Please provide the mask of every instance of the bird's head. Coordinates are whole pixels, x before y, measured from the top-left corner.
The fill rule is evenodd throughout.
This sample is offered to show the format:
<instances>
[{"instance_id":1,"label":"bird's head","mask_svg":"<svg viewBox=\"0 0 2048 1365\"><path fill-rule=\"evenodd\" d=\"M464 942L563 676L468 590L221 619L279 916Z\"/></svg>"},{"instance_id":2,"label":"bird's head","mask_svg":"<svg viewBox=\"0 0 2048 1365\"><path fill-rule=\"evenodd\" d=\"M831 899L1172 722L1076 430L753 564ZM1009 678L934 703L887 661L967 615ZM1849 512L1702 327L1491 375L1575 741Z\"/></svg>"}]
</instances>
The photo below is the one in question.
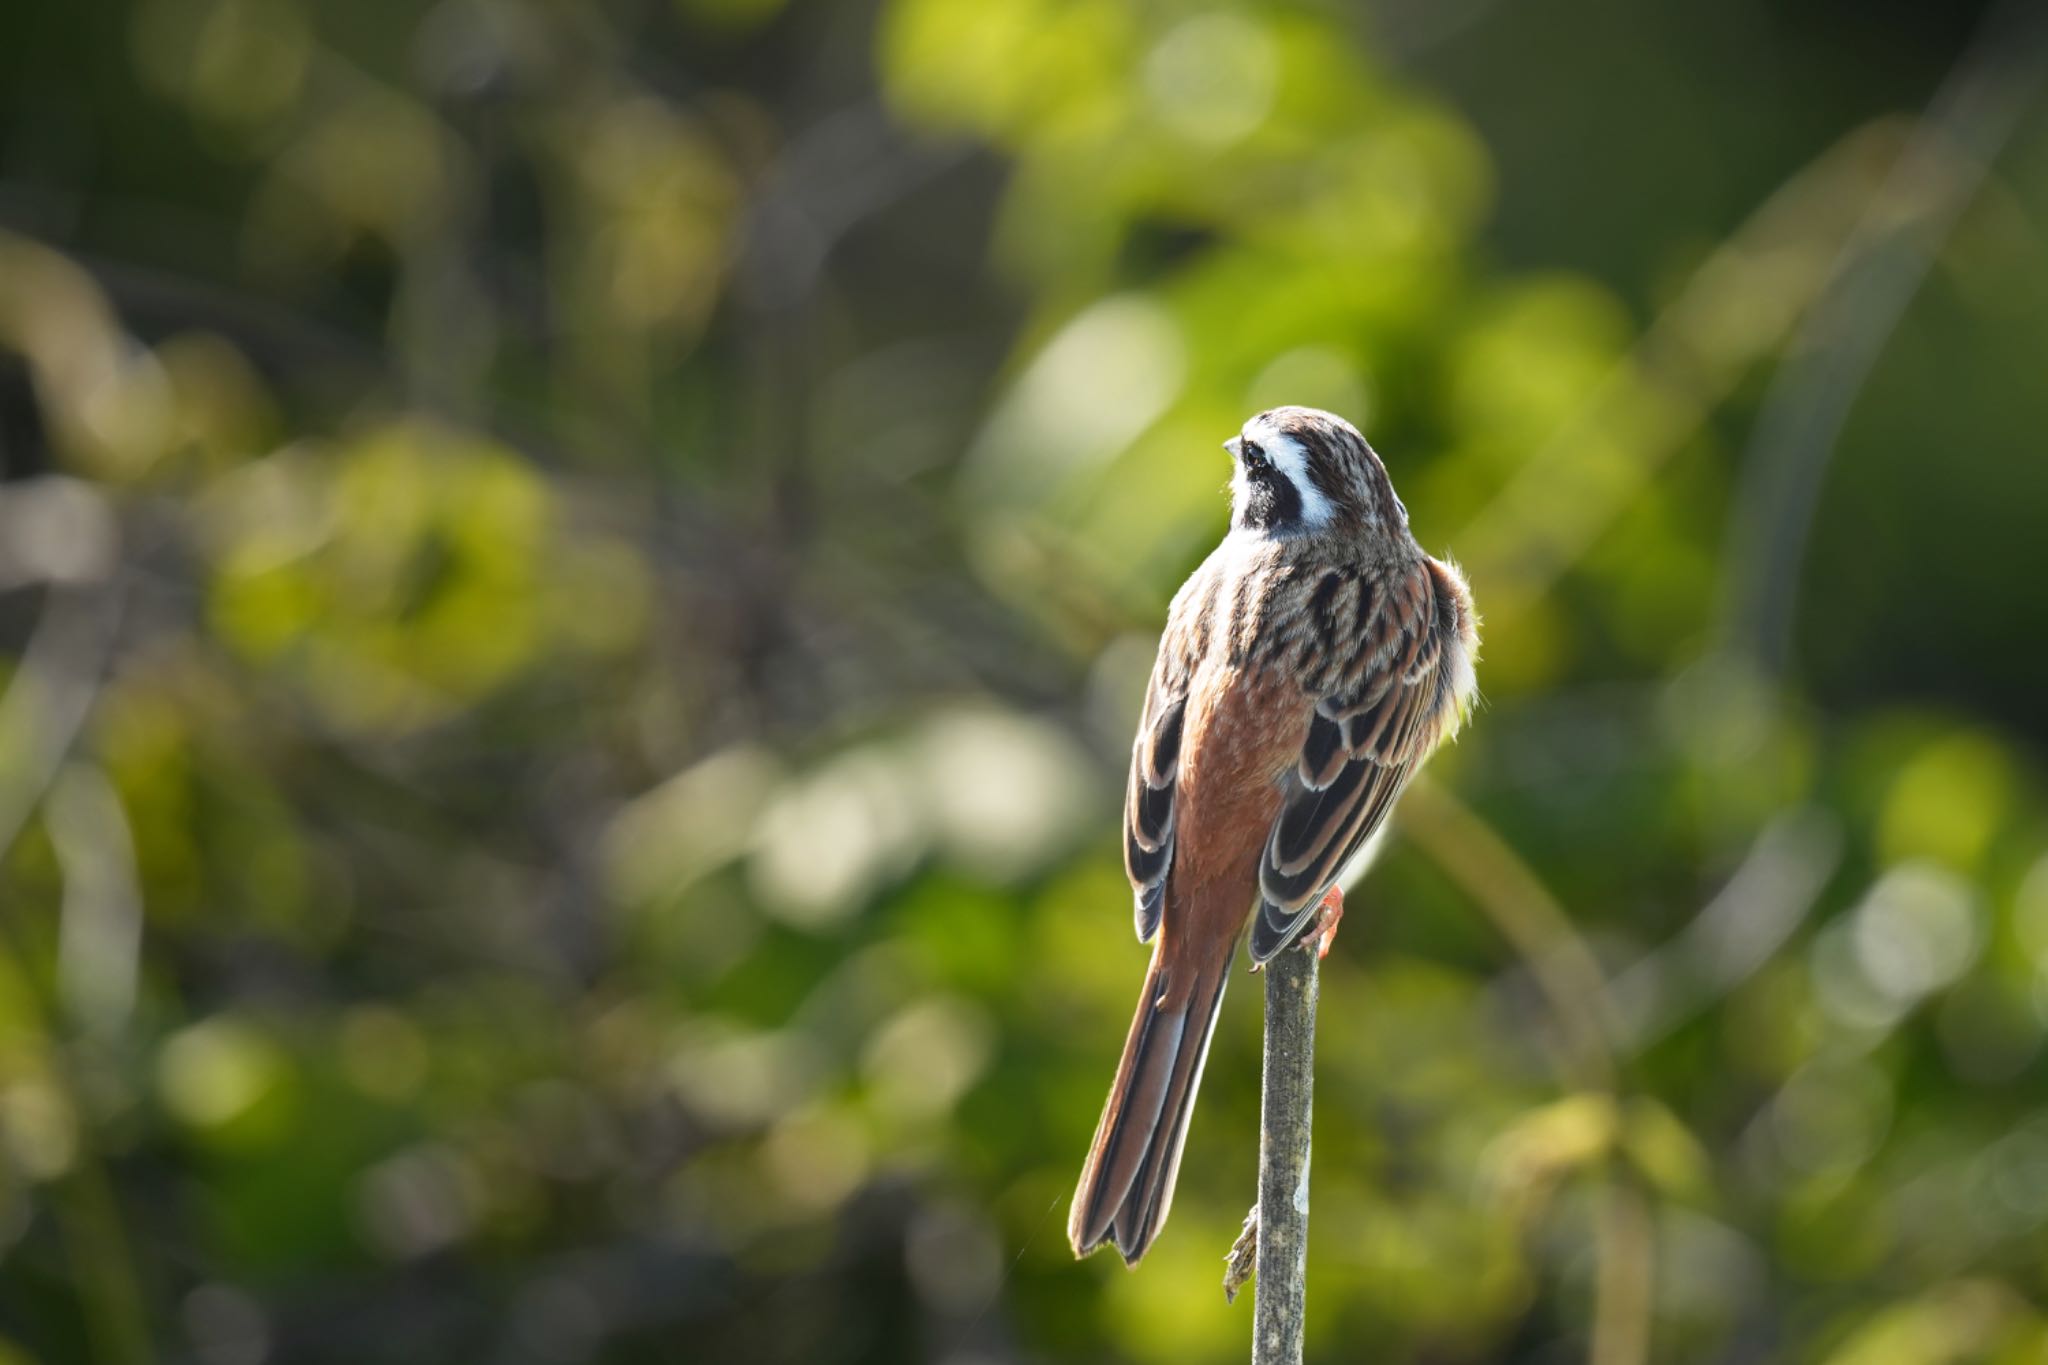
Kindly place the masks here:
<instances>
[{"instance_id":1,"label":"bird's head","mask_svg":"<svg viewBox=\"0 0 2048 1365\"><path fill-rule=\"evenodd\" d=\"M1407 512L1394 492L1382 462L1358 430L1342 418L1320 410L1290 406L1266 410L1247 420L1239 436L1224 443L1237 465L1232 484L1234 527L1281 535L1327 532L1358 534L1377 530L1390 534L1406 533Z\"/></svg>"}]
</instances>

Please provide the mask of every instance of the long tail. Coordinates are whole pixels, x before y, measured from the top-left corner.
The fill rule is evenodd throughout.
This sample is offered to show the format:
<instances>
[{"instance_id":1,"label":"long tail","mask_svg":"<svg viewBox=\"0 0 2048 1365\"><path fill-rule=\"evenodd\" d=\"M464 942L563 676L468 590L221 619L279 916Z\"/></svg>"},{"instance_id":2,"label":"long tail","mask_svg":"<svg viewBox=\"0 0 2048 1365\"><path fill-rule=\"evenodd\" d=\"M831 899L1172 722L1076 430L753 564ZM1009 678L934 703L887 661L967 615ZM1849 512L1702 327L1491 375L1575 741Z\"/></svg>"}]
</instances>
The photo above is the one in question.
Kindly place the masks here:
<instances>
[{"instance_id":1,"label":"long tail","mask_svg":"<svg viewBox=\"0 0 2048 1365\"><path fill-rule=\"evenodd\" d=\"M1144 1255L1168 1216L1191 1112L1229 972L1230 956L1217 965L1197 968L1176 965L1174 973L1190 973L1188 981L1174 981L1162 961L1164 938L1155 949L1122 1059L1077 1188L1067 1230L1076 1256L1086 1256L1108 1240L1132 1266Z\"/></svg>"}]
</instances>

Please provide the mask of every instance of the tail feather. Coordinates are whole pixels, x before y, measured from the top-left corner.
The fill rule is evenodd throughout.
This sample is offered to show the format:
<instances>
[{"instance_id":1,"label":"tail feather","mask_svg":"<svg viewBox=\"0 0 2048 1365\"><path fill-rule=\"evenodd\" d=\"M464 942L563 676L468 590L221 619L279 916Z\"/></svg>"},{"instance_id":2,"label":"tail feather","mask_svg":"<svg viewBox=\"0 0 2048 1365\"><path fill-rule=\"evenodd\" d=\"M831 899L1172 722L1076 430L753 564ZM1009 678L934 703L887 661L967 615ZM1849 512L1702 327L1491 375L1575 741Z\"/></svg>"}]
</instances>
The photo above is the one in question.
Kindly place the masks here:
<instances>
[{"instance_id":1,"label":"tail feather","mask_svg":"<svg viewBox=\"0 0 2048 1365\"><path fill-rule=\"evenodd\" d=\"M1144 1255L1169 1213L1191 1112L1228 975L1229 960L1204 970L1188 991L1174 990L1156 948L1125 1049L1076 1193L1068 1228L1075 1253L1084 1256L1109 1241L1131 1265Z\"/></svg>"},{"instance_id":2,"label":"tail feather","mask_svg":"<svg viewBox=\"0 0 2048 1365\"><path fill-rule=\"evenodd\" d=\"M1228 976L1227 966L1190 1001L1191 1018L1198 1020L1199 1038L1184 1051L1192 1064L1176 1066L1176 1089L1169 1091L1167 1103L1162 1107L1162 1124L1147 1161L1138 1173L1117 1224L1118 1247L1129 1263L1137 1262L1166 1221L1170 1208L1189 1125Z\"/></svg>"}]
</instances>

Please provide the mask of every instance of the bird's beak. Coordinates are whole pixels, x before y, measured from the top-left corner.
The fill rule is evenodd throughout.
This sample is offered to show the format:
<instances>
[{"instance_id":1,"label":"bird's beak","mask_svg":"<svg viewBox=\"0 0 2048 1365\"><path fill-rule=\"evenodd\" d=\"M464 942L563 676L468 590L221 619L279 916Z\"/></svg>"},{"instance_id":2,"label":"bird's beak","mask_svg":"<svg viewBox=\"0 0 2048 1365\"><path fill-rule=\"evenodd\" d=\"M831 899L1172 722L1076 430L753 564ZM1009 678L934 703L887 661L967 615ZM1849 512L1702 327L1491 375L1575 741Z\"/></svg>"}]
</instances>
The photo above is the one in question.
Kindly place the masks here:
<instances>
[{"instance_id":1,"label":"bird's beak","mask_svg":"<svg viewBox=\"0 0 2048 1365\"><path fill-rule=\"evenodd\" d=\"M1234 437L1223 443L1223 447L1235 460L1241 456L1242 441L1241 437Z\"/></svg>"}]
</instances>

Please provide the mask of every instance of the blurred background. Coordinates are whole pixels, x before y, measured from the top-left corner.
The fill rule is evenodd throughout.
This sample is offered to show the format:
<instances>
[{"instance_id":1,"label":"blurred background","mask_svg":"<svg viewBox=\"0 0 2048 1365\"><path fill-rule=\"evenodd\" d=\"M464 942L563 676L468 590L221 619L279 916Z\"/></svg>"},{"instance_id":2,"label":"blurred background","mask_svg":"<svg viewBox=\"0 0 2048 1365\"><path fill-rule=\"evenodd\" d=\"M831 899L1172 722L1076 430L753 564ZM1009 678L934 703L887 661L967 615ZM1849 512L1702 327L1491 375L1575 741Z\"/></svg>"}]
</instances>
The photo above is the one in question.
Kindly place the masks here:
<instances>
[{"instance_id":1,"label":"blurred background","mask_svg":"<svg viewBox=\"0 0 2048 1365\"><path fill-rule=\"evenodd\" d=\"M1260 991L1244 978L1225 1010L1171 1225L1140 1272L1069 1257L1063 1215L1142 975L1116 841L1129 734L1166 601L1226 524L1224 439L1255 409L1297 401L1352 416L1382 450L1425 547L1463 562L1486 620L1482 711L1414 792L1324 971L1308 1347L1314 1361L2021 1363L2048 1353L2048 534L2048 34L2033 3L1196 0L605 0L81 0L0 9L0 1362L1206 1362L1245 1358L1251 1309L1218 1286L1255 1178Z\"/></svg>"}]
</instances>

